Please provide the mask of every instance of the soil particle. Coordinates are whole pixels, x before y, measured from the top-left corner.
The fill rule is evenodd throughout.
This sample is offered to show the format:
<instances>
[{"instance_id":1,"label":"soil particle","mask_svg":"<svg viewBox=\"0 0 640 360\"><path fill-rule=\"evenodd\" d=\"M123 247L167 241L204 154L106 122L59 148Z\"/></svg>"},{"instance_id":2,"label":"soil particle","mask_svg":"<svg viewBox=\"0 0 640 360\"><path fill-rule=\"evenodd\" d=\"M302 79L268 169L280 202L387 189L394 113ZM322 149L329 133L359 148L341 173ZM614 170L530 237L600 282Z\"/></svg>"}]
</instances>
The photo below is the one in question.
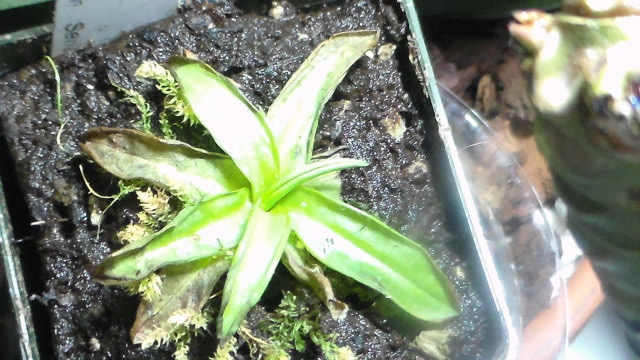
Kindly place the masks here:
<instances>
[{"instance_id":1,"label":"soil particle","mask_svg":"<svg viewBox=\"0 0 640 360\"><path fill-rule=\"evenodd\" d=\"M44 354L61 359L170 359L171 349L157 348L143 350L130 342L129 333L138 300L130 296L121 288L98 285L89 274L89 269L117 247L116 230L131 221L133 210L128 201L118 202L106 215L99 230L91 221L93 206L77 165L83 165L88 180L101 194L117 193L117 179L106 175L79 152L78 142L91 126L135 127L139 116L134 106L117 100L121 95L114 86L136 89L151 98L156 112L161 101L152 84L134 80L133 73L143 60L164 61L187 50L234 80L254 103L267 107L274 99L286 81L316 45L336 32L358 29L380 29L382 44L393 44L396 50L381 56L364 57L352 69L333 95L320 120L316 152L342 148L343 155L370 161L370 167L342 173L344 199L377 215L392 226L425 245L454 284L461 301L462 315L444 326L455 334L452 345L451 359L478 359L487 340L488 312L469 273L471 265L453 250L465 246L445 218L445 198L433 180L431 155L425 154L423 144L428 135L424 123L430 119L424 105L411 102L417 97L406 89L420 89L407 60L407 27L395 3L358 0L317 8L295 9L283 1L281 15L269 16L267 7L261 12L246 11L224 1L197 9L185 8L177 16L126 35L113 45L71 53L55 60L61 75L63 108L68 123L61 131L59 145L56 139L61 126L55 108L55 87L52 70L44 62L27 67L0 80L0 125L11 153L31 217L41 225L32 229L43 263L44 287L51 296L45 302L51 317L51 329L39 332L42 339L51 331L53 353L48 355L46 338L43 343ZM340 334L340 345L347 345L364 359L404 359L418 356L408 350L408 339L353 310L344 322L334 322L323 308L322 323L327 330ZM194 354L207 353L198 349L211 349L213 335L207 333L197 338ZM249 358L248 352L237 357Z\"/></svg>"}]
</instances>

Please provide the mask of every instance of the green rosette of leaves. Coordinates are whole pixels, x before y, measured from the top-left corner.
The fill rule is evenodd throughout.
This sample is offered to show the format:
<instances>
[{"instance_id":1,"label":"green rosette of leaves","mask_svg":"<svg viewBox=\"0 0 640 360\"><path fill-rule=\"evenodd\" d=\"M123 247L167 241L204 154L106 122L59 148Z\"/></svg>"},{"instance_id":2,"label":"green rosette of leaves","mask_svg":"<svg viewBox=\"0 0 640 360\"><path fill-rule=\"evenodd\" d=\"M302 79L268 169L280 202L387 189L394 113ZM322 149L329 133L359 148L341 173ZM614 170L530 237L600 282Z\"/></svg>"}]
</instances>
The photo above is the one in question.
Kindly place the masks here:
<instances>
[{"instance_id":1,"label":"green rosette of leaves","mask_svg":"<svg viewBox=\"0 0 640 360\"><path fill-rule=\"evenodd\" d=\"M592 262L601 280L606 293L628 325L628 336L636 351L640 353L640 257L640 59L640 12L637 1L605 0L594 1L573 0L565 2L563 11L553 15L537 11L516 12L515 17L519 22L510 24L511 33L534 54L532 61L532 98L539 112L535 125L537 141L553 173L557 190L569 207L568 220L571 231Z\"/></svg>"},{"instance_id":2,"label":"green rosette of leaves","mask_svg":"<svg viewBox=\"0 0 640 360\"><path fill-rule=\"evenodd\" d=\"M370 215L341 201L338 170L367 166L367 161L336 157L317 159L312 156L314 135L321 110L352 64L379 43L376 31L356 31L337 34L319 45L293 75L267 112L253 105L230 80L201 61L179 57L170 59L167 66L178 85L178 95L187 105L186 114L204 126L224 153L214 153L173 140L162 139L132 130L97 128L91 130L82 144L85 151L106 170L123 179L137 179L167 190L186 200L186 205L164 228L109 255L93 272L97 280L106 284L126 284L154 275L160 276L159 297L142 300L132 332L133 342L149 345L153 330L165 327L182 314L201 311L219 278L227 271L218 321L218 336L223 342L235 334L248 311L258 302L269 282L279 261L283 261L292 274L316 290L337 317L342 311L322 270L327 267L346 275L380 292L410 314L422 320L439 322L458 314L458 304L451 286L422 247Z\"/></svg>"}]
</instances>

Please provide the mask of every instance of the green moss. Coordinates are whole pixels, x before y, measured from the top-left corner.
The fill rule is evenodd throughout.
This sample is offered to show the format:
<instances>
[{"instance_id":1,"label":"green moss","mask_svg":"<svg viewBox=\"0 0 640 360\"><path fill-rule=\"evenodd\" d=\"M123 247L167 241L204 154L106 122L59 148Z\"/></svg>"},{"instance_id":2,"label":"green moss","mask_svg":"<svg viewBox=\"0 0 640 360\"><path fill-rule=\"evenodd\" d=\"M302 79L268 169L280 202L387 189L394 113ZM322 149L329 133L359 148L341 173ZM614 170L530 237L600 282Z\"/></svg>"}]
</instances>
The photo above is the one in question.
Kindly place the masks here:
<instances>
[{"instance_id":1,"label":"green moss","mask_svg":"<svg viewBox=\"0 0 640 360\"><path fill-rule=\"evenodd\" d=\"M151 122L153 115L150 105L144 97L138 92L134 90L116 86L117 88L125 94L125 96L122 100L130 103L136 106L136 108L140 111L141 115L140 122L140 126L141 130L147 133L151 134Z\"/></svg>"},{"instance_id":2,"label":"green moss","mask_svg":"<svg viewBox=\"0 0 640 360\"><path fill-rule=\"evenodd\" d=\"M307 350L307 344L310 341L321 349L327 359L337 359L340 352L345 353L335 342L336 334L327 334L323 332L319 323L319 312L310 308L296 297L292 292L284 292L280 305L270 317L265 327L265 332L268 336L274 350L266 359L283 359L282 354L295 350L296 352L303 353Z\"/></svg>"}]
</instances>

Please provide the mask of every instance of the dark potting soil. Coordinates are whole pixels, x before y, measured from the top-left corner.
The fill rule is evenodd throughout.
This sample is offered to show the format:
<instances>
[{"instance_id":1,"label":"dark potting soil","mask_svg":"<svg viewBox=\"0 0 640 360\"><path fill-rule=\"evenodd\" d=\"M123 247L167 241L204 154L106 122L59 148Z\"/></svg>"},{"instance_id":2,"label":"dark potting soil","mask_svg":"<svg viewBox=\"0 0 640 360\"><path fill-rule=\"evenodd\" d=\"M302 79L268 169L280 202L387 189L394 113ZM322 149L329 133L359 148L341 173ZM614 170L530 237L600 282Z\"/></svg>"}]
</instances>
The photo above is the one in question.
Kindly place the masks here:
<instances>
[{"instance_id":1,"label":"dark potting soil","mask_svg":"<svg viewBox=\"0 0 640 360\"><path fill-rule=\"evenodd\" d=\"M138 301L120 288L100 285L91 278L88 269L118 247L115 230L136 219L134 208L125 199L107 212L100 231L90 219L110 202L89 195L78 166L82 165L92 186L100 193L117 193L117 180L90 162L77 145L85 132L92 126L136 127L140 115L133 105L120 101L123 96L114 85L136 89L152 99L156 111L161 100L152 83L139 83L132 74L144 59L163 61L188 50L238 83L250 100L267 108L290 76L317 44L336 32L358 29L379 29L381 49L363 58L352 68L327 105L320 121L316 144L318 152L344 146L343 156L369 160L371 167L342 172L344 199L373 213L408 236L424 244L455 285L463 311L459 317L439 327L452 331L450 359L480 359L488 338L489 309L481 299L467 261L462 258L465 246L447 216L446 199L436 182L437 172L427 139L436 137L428 132L430 116L421 87L408 60L410 51L406 23L395 2L358 1L299 9L283 2L280 13L243 9L224 1L182 10L179 15L129 34L110 46L80 51L55 59L61 76L63 112L68 122L61 131L55 103L56 86L52 70L44 61L17 71L0 80L0 122L3 146L7 147L15 169L3 168L3 174L12 173L19 182L19 192L8 194L10 201L27 203L28 213L15 214L18 231L24 234L24 243L35 242L43 266L27 262L25 272L45 282L30 289L50 314L50 324L38 323L44 358L75 359L170 359L171 349L145 349L131 343L129 333ZM338 333L338 345L347 345L362 359L402 359L425 358L408 346L414 335L405 337L400 334L409 330L382 319L375 311L381 299L361 299L344 293L353 309L345 320L335 322L321 305L320 322L327 332ZM280 277L273 280L264 301L249 314L250 326L255 326L279 302L277 285L293 289L284 271ZM195 340L193 359L207 358L215 348L215 333L204 333ZM318 349L296 356L305 359L320 357ZM248 352L238 354L239 359L249 358ZM318 305L311 297L309 304Z\"/></svg>"}]
</instances>

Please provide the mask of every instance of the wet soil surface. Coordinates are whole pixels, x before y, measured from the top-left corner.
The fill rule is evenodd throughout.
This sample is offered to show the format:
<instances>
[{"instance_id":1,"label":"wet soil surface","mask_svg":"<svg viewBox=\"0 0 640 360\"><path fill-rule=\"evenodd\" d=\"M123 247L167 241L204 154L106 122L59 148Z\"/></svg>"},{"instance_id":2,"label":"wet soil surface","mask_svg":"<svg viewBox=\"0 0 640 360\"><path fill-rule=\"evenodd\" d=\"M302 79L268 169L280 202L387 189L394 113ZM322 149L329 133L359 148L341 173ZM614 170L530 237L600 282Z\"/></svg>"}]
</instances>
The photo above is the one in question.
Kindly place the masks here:
<instances>
[{"instance_id":1,"label":"wet soil surface","mask_svg":"<svg viewBox=\"0 0 640 360\"><path fill-rule=\"evenodd\" d=\"M265 9L248 11L225 2L182 10L178 16L142 29L111 46L78 52L55 59L61 75L63 111L69 121L61 132L55 104L56 93L53 72L45 62L27 67L0 79L0 121L3 145L8 148L15 170L3 168L3 174L11 173L20 181L19 190L7 195L11 201L27 203L28 210L15 215L18 232L23 234L24 252L29 251L27 243L35 243L43 265L31 262L25 265L32 279L42 281L31 288L36 310L46 308L51 323L38 322L44 358L77 359L169 359L171 349L141 349L128 339L138 300L120 288L97 285L87 270L119 246L114 231L135 219L136 208L129 207L126 201L117 204L106 215L100 231L91 221L91 214L104 208L109 200L100 201L89 195L78 167L82 164L93 187L101 193L117 193L117 180L99 170L80 150L77 144L90 126L135 127L140 116L133 106L120 100L122 96L114 85L136 89L155 100L156 111L161 99L152 84L137 82L132 75L143 59L162 61L188 50L237 82L252 101L267 108L292 73L317 44L336 32L355 29L378 29L381 33L380 44L395 51L377 51L361 59L351 70L329 102L321 118L316 143L319 152L344 146L343 155L368 160L372 166L342 173L344 199L375 214L395 228L424 244L457 288L463 314L441 327L452 331L450 359L481 359L491 343L491 310L480 297L480 285L473 282L479 269L467 259L468 245L451 220L450 200L439 182L434 154L424 149L434 149L435 134L429 132L431 116L409 60L406 23L395 3L363 0L297 10L286 2L277 16ZM362 359L421 359L426 357L408 347L415 333L400 328L376 314L376 298L369 302L347 295L354 309L345 320L335 322L321 306L321 322L326 331L339 334L338 345L347 345ZM275 306L280 290L273 285L292 286L283 271L282 280L274 280L263 302L248 316L255 325ZM215 347L212 332L197 337L193 358L208 358ZM317 358L319 351L313 349L298 358ZM249 358L248 353L239 353L238 358Z\"/></svg>"}]
</instances>

